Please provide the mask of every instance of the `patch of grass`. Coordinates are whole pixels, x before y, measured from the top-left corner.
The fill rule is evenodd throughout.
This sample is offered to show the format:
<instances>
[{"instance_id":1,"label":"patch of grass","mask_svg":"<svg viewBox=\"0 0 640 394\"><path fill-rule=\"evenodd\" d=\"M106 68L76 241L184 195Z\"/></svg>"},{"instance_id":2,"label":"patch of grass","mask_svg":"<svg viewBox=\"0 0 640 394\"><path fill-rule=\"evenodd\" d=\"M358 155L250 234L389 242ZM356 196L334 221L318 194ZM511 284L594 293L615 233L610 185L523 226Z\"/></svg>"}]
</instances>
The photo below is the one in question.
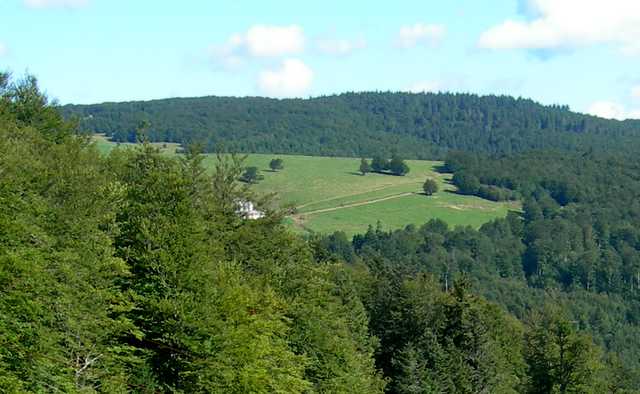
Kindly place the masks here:
<instances>
[{"instance_id":1,"label":"patch of grass","mask_svg":"<svg viewBox=\"0 0 640 394\"><path fill-rule=\"evenodd\" d=\"M380 195L392 194L401 191L419 191L427 173L434 177L442 177L433 172L433 167L439 162L421 161L406 161L411 168L411 172L403 177L371 173L363 176L357 172L360 160L356 158L340 158L285 155L255 154L248 157L245 165L258 167L265 179L254 186L257 192L277 192L281 203L292 203L301 209L336 199L351 199L358 195L373 193ZM279 156L284 162L284 169L274 173L268 168L269 160ZM209 156L205 161L205 165L212 167L215 160L215 156Z\"/></svg>"},{"instance_id":2,"label":"patch of grass","mask_svg":"<svg viewBox=\"0 0 640 394\"><path fill-rule=\"evenodd\" d=\"M282 206L286 204L295 205L298 213L285 219L285 223L296 231L308 231L326 233L341 230L349 235L365 232L368 226L380 221L385 229L401 228L409 224L421 225L434 217L448 222L451 226L466 225L477 227L490 220L505 216L509 210L520 210L520 203L497 203L470 196L464 196L453 193L455 187L450 184L451 174L441 174L434 171L442 162L410 160L406 162L412 170L405 176L398 176L370 173L363 176L358 173L360 158L315 157L291 155L253 154L248 156L245 165L258 167L265 179L251 187L258 193L276 193L274 204ZM435 179L440 187L438 192L428 197L422 194L422 185L427 177ZM108 152L116 145L102 137L97 137L96 143L101 152ZM270 171L269 162L275 158L283 158L284 170ZM205 167L212 171L216 160L215 155L206 155L204 162ZM174 154L177 144L167 144L166 153Z\"/></svg>"},{"instance_id":3,"label":"patch of grass","mask_svg":"<svg viewBox=\"0 0 640 394\"><path fill-rule=\"evenodd\" d=\"M350 235L365 232L370 224L375 226L378 219L384 229L394 229L401 228L409 224L421 225L434 218L442 219L452 226L471 226L478 229L482 224L499 217L503 217L511 210L519 210L519 205L515 203L495 203L472 196L465 196L444 192L428 197L422 194L413 194L372 203L342 208L337 210L306 214L300 214L300 225L315 232L331 232L339 229Z\"/></svg>"}]
</instances>

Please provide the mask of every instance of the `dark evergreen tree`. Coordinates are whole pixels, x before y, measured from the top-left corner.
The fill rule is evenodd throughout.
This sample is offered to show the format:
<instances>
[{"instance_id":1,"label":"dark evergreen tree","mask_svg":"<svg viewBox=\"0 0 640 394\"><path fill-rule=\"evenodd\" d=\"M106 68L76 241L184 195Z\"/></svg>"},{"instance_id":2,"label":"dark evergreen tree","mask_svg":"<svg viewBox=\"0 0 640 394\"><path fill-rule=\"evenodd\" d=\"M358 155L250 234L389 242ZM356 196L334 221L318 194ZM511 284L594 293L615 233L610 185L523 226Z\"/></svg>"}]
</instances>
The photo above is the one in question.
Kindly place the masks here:
<instances>
[{"instance_id":1,"label":"dark evergreen tree","mask_svg":"<svg viewBox=\"0 0 640 394\"><path fill-rule=\"evenodd\" d=\"M389 162L381 156L374 156L371 163L371 170L379 173L388 170L389 166Z\"/></svg>"},{"instance_id":2,"label":"dark evergreen tree","mask_svg":"<svg viewBox=\"0 0 640 394\"><path fill-rule=\"evenodd\" d=\"M601 364L599 351L593 345L590 339L576 332L574 324L554 311L548 309L542 313L533 316L531 326L526 336L526 356L529 374L531 378L528 389L528 393L601 393L607 391L602 372L605 367Z\"/></svg>"},{"instance_id":3,"label":"dark evergreen tree","mask_svg":"<svg viewBox=\"0 0 640 394\"><path fill-rule=\"evenodd\" d=\"M399 176L403 176L407 174L410 170L410 169L403 159L397 155L394 155L389 162L388 166L388 170L393 174Z\"/></svg>"}]
</instances>

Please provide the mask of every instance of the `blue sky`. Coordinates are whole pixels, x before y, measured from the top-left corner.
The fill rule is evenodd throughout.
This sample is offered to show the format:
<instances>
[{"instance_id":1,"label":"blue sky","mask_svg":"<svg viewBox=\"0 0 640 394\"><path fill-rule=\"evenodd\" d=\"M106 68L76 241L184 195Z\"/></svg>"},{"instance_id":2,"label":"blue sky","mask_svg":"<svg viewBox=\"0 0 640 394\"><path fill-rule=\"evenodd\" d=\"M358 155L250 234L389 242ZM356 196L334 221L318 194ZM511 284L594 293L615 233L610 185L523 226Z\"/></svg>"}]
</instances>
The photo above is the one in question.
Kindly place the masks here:
<instances>
[{"instance_id":1,"label":"blue sky","mask_svg":"<svg viewBox=\"0 0 640 394\"><path fill-rule=\"evenodd\" d=\"M333 1L263 1L29 0L0 0L0 68L19 75L27 71L36 75L45 90L62 103L87 103L204 95L263 95L277 97L304 97L352 91L377 90L452 91L529 97L546 104L567 104L574 110L619 118L640 117L640 0L505 0Z\"/></svg>"}]
</instances>

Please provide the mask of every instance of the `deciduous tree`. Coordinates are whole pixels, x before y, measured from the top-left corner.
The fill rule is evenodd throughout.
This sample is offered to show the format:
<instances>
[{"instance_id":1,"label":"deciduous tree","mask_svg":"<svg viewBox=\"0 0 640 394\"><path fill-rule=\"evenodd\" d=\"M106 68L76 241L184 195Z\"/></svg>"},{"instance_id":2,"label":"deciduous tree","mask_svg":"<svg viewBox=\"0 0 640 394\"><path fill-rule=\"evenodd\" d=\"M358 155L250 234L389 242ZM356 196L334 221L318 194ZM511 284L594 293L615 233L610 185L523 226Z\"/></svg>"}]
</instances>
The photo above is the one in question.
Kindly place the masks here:
<instances>
[{"instance_id":1,"label":"deciduous tree","mask_svg":"<svg viewBox=\"0 0 640 394\"><path fill-rule=\"evenodd\" d=\"M432 195L438 191L438 186L437 182L433 179L432 178L428 178L423 185L423 189L424 193L428 196Z\"/></svg>"},{"instance_id":2,"label":"deciduous tree","mask_svg":"<svg viewBox=\"0 0 640 394\"><path fill-rule=\"evenodd\" d=\"M359 170L363 176L370 172L371 172L371 166L367 160L368 159L362 158L360 162Z\"/></svg>"},{"instance_id":3,"label":"deciduous tree","mask_svg":"<svg viewBox=\"0 0 640 394\"><path fill-rule=\"evenodd\" d=\"M283 160L279 158L274 158L276 159L272 159L269 164L270 169L274 171L282 170L284 167Z\"/></svg>"}]
</instances>

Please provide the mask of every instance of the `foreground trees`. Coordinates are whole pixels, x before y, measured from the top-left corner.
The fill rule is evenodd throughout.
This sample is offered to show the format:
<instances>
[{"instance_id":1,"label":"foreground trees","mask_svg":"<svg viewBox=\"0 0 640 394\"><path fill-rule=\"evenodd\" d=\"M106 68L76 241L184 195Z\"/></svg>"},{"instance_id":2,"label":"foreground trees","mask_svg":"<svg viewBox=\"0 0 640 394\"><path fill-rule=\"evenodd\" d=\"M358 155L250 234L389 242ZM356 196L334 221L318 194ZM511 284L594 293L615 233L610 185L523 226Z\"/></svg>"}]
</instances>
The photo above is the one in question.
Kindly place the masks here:
<instances>
[{"instance_id":1,"label":"foreground trees","mask_svg":"<svg viewBox=\"0 0 640 394\"><path fill-rule=\"evenodd\" d=\"M531 328L526 335L526 342L527 350L526 355L530 380L528 391L532 393L602 393L608 391L603 377L604 366L601 361L599 351L593 344L590 338L576 332L575 323L562 316L559 311L548 308L544 313L536 313L532 318Z\"/></svg>"},{"instance_id":2,"label":"foreground trees","mask_svg":"<svg viewBox=\"0 0 640 394\"><path fill-rule=\"evenodd\" d=\"M148 145L132 150L117 150L103 159L85 139L73 136L35 89L37 101L14 98L14 88L4 83L0 111L0 257L0 392L108 392L216 392L235 393L382 392L385 384L374 364L375 341L368 333L366 316L360 299L352 294L340 265L316 265L305 243L280 228L280 218L273 214L260 221L246 221L235 215L235 200L250 197L235 181L242 172L242 162L231 158L219 164L212 176L206 175L199 156L191 151L185 158L170 158Z\"/></svg>"}]
</instances>

